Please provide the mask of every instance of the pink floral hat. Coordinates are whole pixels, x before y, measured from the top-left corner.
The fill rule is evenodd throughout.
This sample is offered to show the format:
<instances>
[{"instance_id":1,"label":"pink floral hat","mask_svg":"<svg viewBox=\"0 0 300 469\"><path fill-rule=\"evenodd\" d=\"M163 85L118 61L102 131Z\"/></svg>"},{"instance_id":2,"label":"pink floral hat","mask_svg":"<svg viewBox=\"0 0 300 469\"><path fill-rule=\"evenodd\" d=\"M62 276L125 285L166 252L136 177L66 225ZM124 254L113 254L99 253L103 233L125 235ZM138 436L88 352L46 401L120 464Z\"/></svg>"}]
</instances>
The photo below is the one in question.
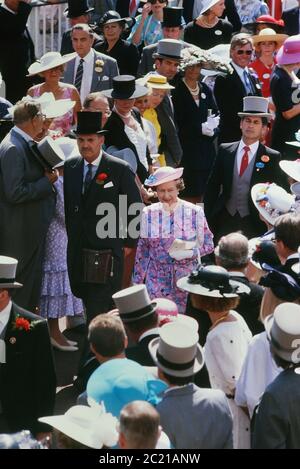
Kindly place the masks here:
<instances>
[{"instance_id":1,"label":"pink floral hat","mask_svg":"<svg viewBox=\"0 0 300 469\"><path fill-rule=\"evenodd\" d=\"M152 187L181 178L183 173L183 168L174 168L167 166L165 166L158 169L151 175L145 180L144 184L147 186Z\"/></svg>"}]
</instances>

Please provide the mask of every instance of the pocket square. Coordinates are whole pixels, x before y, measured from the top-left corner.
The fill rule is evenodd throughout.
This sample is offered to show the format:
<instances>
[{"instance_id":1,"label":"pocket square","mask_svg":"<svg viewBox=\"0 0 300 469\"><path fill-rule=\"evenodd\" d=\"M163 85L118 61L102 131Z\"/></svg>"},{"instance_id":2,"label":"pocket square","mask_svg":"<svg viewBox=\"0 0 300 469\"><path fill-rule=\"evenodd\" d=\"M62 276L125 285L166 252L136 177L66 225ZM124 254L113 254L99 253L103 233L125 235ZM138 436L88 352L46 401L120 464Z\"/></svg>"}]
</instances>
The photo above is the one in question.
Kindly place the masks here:
<instances>
[{"instance_id":1,"label":"pocket square","mask_svg":"<svg viewBox=\"0 0 300 469\"><path fill-rule=\"evenodd\" d=\"M102 187L106 188L109 188L114 186L113 182L111 181L107 183Z\"/></svg>"},{"instance_id":2,"label":"pocket square","mask_svg":"<svg viewBox=\"0 0 300 469\"><path fill-rule=\"evenodd\" d=\"M109 79L109 77L105 75L101 77L101 81L108 81Z\"/></svg>"}]
</instances>

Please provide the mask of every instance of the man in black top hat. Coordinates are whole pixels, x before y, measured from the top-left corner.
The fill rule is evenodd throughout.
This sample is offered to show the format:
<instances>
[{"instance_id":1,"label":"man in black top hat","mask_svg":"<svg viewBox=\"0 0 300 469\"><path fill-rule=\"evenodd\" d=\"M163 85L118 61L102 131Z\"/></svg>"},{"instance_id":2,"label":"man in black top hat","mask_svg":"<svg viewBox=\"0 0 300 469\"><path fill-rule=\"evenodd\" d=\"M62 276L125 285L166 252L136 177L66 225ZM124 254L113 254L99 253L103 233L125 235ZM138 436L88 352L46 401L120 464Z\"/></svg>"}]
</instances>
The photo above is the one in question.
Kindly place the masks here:
<instances>
[{"instance_id":1,"label":"man in black top hat","mask_svg":"<svg viewBox=\"0 0 300 469\"><path fill-rule=\"evenodd\" d=\"M68 6L65 10L65 14L69 20L71 28L64 32L62 38L60 53L63 55L74 52L71 36L72 27L78 24L89 24L91 19L90 15L94 10L94 8L89 8L87 0L68 0ZM95 44L99 40L95 37Z\"/></svg>"},{"instance_id":2,"label":"man in black top hat","mask_svg":"<svg viewBox=\"0 0 300 469\"><path fill-rule=\"evenodd\" d=\"M163 18L162 27L163 35L164 39L173 39L180 40L183 29L185 24L182 16L183 12L183 9L178 7L165 7L163 10ZM143 48L143 50L138 70L138 75L143 76L150 72L154 70L154 61L153 54L157 52L158 43L149 45ZM191 45L183 41L183 48Z\"/></svg>"},{"instance_id":3,"label":"man in black top hat","mask_svg":"<svg viewBox=\"0 0 300 469\"><path fill-rule=\"evenodd\" d=\"M134 228L139 225L133 215L128 215L128 209L135 215L140 208L135 204L141 202L140 195L134 179L134 175L126 163L105 153L102 148L106 131L101 129L101 113L95 112L79 112L76 133L80 156L69 159L66 163L64 169L64 182L66 225L68 238L67 259L71 287L74 294L83 299L86 310L88 324L97 314L106 312L112 308L112 294L121 288L124 260L129 258L137 243L138 231L132 233L130 223L134 220Z\"/></svg>"}]
</instances>

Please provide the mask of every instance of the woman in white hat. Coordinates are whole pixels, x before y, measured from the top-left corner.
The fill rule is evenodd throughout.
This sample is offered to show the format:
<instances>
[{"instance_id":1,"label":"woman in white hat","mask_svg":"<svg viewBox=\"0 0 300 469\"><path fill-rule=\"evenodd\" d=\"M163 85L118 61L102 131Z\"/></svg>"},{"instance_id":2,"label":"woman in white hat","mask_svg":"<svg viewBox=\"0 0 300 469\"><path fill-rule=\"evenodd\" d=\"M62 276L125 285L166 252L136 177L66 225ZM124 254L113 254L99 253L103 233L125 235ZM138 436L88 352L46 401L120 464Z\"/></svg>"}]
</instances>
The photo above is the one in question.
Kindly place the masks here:
<instances>
[{"instance_id":1,"label":"woman in white hat","mask_svg":"<svg viewBox=\"0 0 300 469\"><path fill-rule=\"evenodd\" d=\"M211 321L211 327L207 336L205 346L205 361L212 388L224 390L233 416L233 440L234 448L241 449L246 449L250 447L250 423L249 419L242 409L237 406L234 401L236 384L245 358L252 335L244 319L234 310L239 302L239 294L251 292L248 286L242 283L230 279L229 273L222 267L210 265L211 266L201 266L189 276L180 279L177 283L178 287L191 294L192 305L199 310L207 311Z\"/></svg>"},{"instance_id":2,"label":"woman in white hat","mask_svg":"<svg viewBox=\"0 0 300 469\"><path fill-rule=\"evenodd\" d=\"M173 168L165 166L157 170L145 181L145 185L156 190L159 202L144 208L142 215L141 232L137 250L133 280L135 284L145 283L151 298L164 297L175 301L178 307L179 313L185 313L187 294L176 287L176 282L181 277L187 274L197 266L200 257L213 252L213 237L208 227L204 213L201 207L179 199L178 194L184 187L182 179L183 168Z\"/></svg>"},{"instance_id":3,"label":"woman in white hat","mask_svg":"<svg viewBox=\"0 0 300 469\"><path fill-rule=\"evenodd\" d=\"M60 52L48 52L37 61L30 66L28 70L28 76L40 75L45 79L44 83L33 86L28 90L28 94L33 97L38 97L46 92L52 92L56 100L68 99L76 102L74 109L69 111L61 117L54 119L50 126L50 130L56 131L58 137L63 136L69 132L73 123L76 123L77 114L81 109L81 103L79 94L75 86L64 83L60 81L64 71L64 65L75 58L76 53L69 54L65 56L61 56Z\"/></svg>"},{"instance_id":4,"label":"woman in white hat","mask_svg":"<svg viewBox=\"0 0 300 469\"><path fill-rule=\"evenodd\" d=\"M230 22L221 18L225 9L225 4L224 0L203 0L202 5L202 9L198 17L187 25L184 31L184 40L189 43L195 45L204 49L208 49L218 44L225 44L230 42L233 31L233 27Z\"/></svg>"},{"instance_id":5,"label":"woman in white hat","mask_svg":"<svg viewBox=\"0 0 300 469\"><path fill-rule=\"evenodd\" d=\"M281 46L288 36L284 34L277 34L272 28L267 28L262 30L256 35L251 38L256 52L257 58L249 64L252 67L256 73L262 86L262 96L268 98L271 96L270 83L271 75L276 63L275 53Z\"/></svg>"}]
</instances>

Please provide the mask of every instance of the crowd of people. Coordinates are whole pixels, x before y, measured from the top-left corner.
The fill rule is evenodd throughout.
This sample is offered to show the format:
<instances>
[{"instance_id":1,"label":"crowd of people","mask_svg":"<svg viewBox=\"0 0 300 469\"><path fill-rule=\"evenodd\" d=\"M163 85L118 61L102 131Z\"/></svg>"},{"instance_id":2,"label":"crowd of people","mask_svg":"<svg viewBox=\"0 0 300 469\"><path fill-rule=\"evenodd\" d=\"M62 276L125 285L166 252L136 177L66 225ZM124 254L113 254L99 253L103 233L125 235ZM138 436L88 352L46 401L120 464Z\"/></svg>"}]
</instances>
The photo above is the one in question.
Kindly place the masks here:
<instances>
[{"instance_id":1,"label":"crowd of people","mask_svg":"<svg viewBox=\"0 0 300 469\"><path fill-rule=\"evenodd\" d=\"M53 448L198 449L300 448L300 371L300 158L300 43L298 7L276 19L269 15L268 7L262 0L127 1L104 1L97 23L92 22L93 9L86 0L69 0L65 13L71 26L63 35L61 48L37 58L26 25L31 9L31 0L4 0L0 7L0 69L7 93L0 102L0 448L46 448L53 429ZM68 329L79 328L84 338L76 383L78 402L62 415L54 415L56 378L52 349L71 353L79 350L79 344L62 333L60 319L66 317Z\"/></svg>"}]
</instances>

